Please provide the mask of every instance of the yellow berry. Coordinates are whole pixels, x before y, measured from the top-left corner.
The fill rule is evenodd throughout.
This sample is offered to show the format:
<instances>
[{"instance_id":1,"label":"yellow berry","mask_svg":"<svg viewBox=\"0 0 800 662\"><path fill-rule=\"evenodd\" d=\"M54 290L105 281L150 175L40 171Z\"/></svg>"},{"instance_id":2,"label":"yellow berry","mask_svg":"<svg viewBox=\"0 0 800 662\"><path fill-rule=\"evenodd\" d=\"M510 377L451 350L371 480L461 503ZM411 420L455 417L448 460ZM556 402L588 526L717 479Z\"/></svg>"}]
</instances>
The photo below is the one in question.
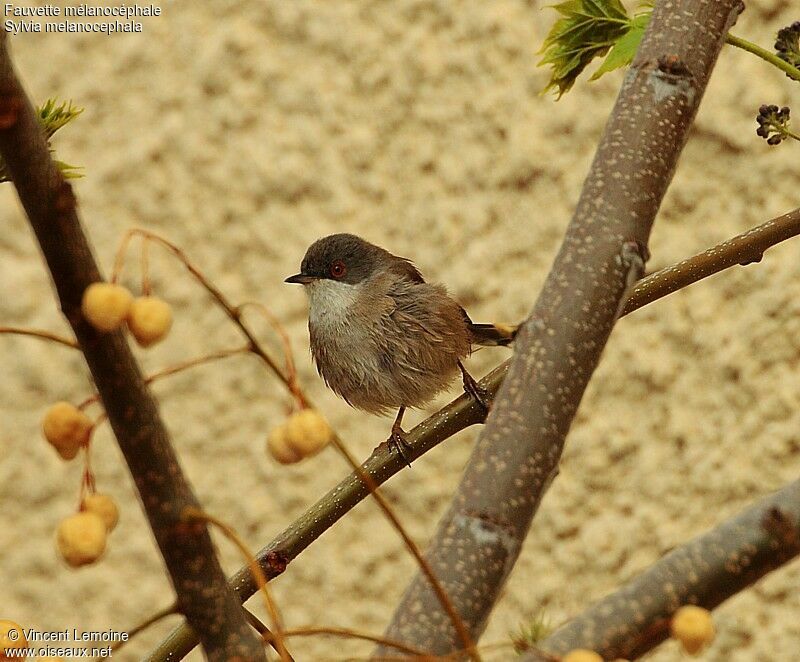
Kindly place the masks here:
<instances>
[{"instance_id":1,"label":"yellow berry","mask_svg":"<svg viewBox=\"0 0 800 662\"><path fill-rule=\"evenodd\" d=\"M97 493L85 496L80 507L82 511L94 513L99 516L104 523L108 532L110 532L116 527L119 517L119 510L113 498L107 494Z\"/></svg>"},{"instance_id":2,"label":"yellow berry","mask_svg":"<svg viewBox=\"0 0 800 662\"><path fill-rule=\"evenodd\" d=\"M302 457L309 457L321 451L332 439L333 432L325 418L320 413L313 409L304 409L289 417L285 424L286 428L286 443Z\"/></svg>"},{"instance_id":3,"label":"yellow berry","mask_svg":"<svg viewBox=\"0 0 800 662\"><path fill-rule=\"evenodd\" d=\"M119 285L103 282L97 282L92 284L84 291L81 308L83 315L94 328L103 332L108 332L117 330L126 318L132 302L132 296L128 289Z\"/></svg>"},{"instance_id":4,"label":"yellow berry","mask_svg":"<svg viewBox=\"0 0 800 662\"><path fill-rule=\"evenodd\" d=\"M61 521L57 530L57 546L60 553L68 565L76 567L95 562L103 553L106 545L107 528L103 520L97 513L83 511L68 517Z\"/></svg>"},{"instance_id":5,"label":"yellow berry","mask_svg":"<svg viewBox=\"0 0 800 662\"><path fill-rule=\"evenodd\" d=\"M600 655L593 651L585 649L576 649L571 651L561 659L561 662L603 662L603 659Z\"/></svg>"},{"instance_id":6,"label":"yellow berry","mask_svg":"<svg viewBox=\"0 0 800 662\"><path fill-rule=\"evenodd\" d=\"M285 425L279 425L269 433L267 441L267 447L268 451L276 461L282 464L291 464L299 462L304 457L287 444L287 431Z\"/></svg>"},{"instance_id":7,"label":"yellow berry","mask_svg":"<svg viewBox=\"0 0 800 662\"><path fill-rule=\"evenodd\" d=\"M45 414L42 425L43 433L46 439L57 451L62 458L68 460L73 459L81 447L88 441L93 425L91 419L83 412L70 403L62 401L56 403L49 408Z\"/></svg>"},{"instance_id":8,"label":"yellow berry","mask_svg":"<svg viewBox=\"0 0 800 662\"><path fill-rule=\"evenodd\" d=\"M130 307L128 315L128 326L140 346L147 347L163 339L169 331L172 324L172 314L170 305L160 298L151 296L137 297Z\"/></svg>"},{"instance_id":9,"label":"yellow berry","mask_svg":"<svg viewBox=\"0 0 800 662\"><path fill-rule=\"evenodd\" d=\"M686 652L693 655L699 652L715 638L715 629L710 612L704 608L692 605L686 605L679 608L673 616L671 623L671 633L674 638L680 641Z\"/></svg>"},{"instance_id":10,"label":"yellow berry","mask_svg":"<svg viewBox=\"0 0 800 662\"><path fill-rule=\"evenodd\" d=\"M17 624L9 620L0 620L0 661L20 659L24 659L26 655L11 655L8 649L23 648L27 648L27 642L23 629Z\"/></svg>"}]
</instances>

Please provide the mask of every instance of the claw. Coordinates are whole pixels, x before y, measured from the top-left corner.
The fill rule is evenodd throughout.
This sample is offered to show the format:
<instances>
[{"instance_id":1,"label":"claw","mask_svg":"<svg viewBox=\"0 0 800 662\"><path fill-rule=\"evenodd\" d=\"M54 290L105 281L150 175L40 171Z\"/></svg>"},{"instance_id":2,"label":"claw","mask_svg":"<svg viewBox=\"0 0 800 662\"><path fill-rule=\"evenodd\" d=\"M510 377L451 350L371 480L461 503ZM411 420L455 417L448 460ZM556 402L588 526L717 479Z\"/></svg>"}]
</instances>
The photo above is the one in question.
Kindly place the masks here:
<instances>
[{"instance_id":1,"label":"claw","mask_svg":"<svg viewBox=\"0 0 800 662\"><path fill-rule=\"evenodd\" d=\"M488 415L490 408L489 395L487 391L482 387L478 383L466 370L459 360L458 365L462 373L464 390L477 404L483 408L484 412Z\"/></svg>"},{"instance_id":2,"label":"claw","mask_svg":"<svg viewBox=\"0 0 800 662\"><path fill-rule=\"evenodd\" d=\"M398 427L397 429L393 429L388 442L393 445L405 464L409 467L411 467L411 462L410 455L413 449L406 439L404 431Z\"/></svg>"},{"instance_id":3,"label":"claw","mask_svg":"<svg viewBox=\"0 0 800 662\"><path fill-rule=\"evenodd\" d=\"M401 426L403 416L405 411L405 407L400 407L397 415L392 427L391 434L388 440L389 444L394 446L400 456L409 468L411 465L410 455L413 449L407 440L404 432Z\"/></svg>"}]
</instances>

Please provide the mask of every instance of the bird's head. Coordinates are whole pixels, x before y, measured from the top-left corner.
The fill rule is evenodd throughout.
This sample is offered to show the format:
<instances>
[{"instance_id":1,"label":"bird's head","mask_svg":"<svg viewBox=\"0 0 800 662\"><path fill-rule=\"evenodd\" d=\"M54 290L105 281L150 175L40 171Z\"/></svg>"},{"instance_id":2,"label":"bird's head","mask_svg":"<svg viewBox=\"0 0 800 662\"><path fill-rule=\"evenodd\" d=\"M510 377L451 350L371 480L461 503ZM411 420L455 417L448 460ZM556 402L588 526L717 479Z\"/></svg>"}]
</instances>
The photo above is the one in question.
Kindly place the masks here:
<instances>
[{"instance_id":1,"label":"bird's head","mask_svg":"<svg viewBox=\"0 0 800 662\"><path fill-rule=\"evenodd\" d=\"M286 278L284 282L301 284L307 286L329 281L355 286L368 279L378 271L390 265L393 256L383 249L355 235L341 233L327 236L316 241L308 248L302 261L300 273Z\"/></svg>"}]
</instances>

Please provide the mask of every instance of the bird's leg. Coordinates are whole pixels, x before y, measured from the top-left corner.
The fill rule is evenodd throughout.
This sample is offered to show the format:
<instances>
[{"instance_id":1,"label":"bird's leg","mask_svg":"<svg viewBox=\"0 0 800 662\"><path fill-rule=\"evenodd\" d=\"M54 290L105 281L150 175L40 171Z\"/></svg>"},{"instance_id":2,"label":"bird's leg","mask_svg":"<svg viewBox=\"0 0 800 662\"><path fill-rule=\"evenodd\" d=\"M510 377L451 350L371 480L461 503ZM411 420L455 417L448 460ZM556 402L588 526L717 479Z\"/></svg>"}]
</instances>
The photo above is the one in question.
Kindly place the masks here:
<instances>
[{"instance_id":1,"label":"bird's leg","mask_svg":"<svg viewBox=\"0 0 800 662\"><path fill-rule=\"evenodd\" d=\"M390 443L394 444L396 450L407 466L411 466L409 455L412 449L406 438L405 433L401 426L406 407L402 405L398 411L396 418L391 429L391 435L389 439Z\"/></svg>"},{"instance_id":2,"label":"bird's leg","mask_svg":"<svg viewBox=\"0 0 800 662\"><path fill-rule=\"evenodd\" d=\"M484 410L487 415L490 409L488 394L467 371L459 359L458 365L463 377L463 384L465 392L473 398Z\"/></svg>"}]
</instances>

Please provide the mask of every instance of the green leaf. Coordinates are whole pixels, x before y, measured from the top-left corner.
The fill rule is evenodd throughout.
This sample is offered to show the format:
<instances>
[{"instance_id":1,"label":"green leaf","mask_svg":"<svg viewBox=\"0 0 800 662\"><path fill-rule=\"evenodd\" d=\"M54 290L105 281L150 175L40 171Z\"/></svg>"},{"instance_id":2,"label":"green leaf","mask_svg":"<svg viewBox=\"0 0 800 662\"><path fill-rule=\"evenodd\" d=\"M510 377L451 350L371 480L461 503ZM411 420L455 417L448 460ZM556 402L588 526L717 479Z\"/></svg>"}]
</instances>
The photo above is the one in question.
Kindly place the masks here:
<instances>
[{"instance_id":1,"label":"green leaf","mask_svg":"<svg viewBox=\"0 0 800 662\"><path fill-rule=\"evenodd\" d=\"M540 609L533 616L528 618L526 622L520 624L516 633L509 633L515 650L519 654L531 649L535 649L539 643L548 637L554 629L551 618L544 609Z\"/></svg>"},{"instance_id":2,"label":"green leaf","mask_svg":"<svg viewBox=\"0 0 800 662\"><path fill-rule=\"evenodd\" d=\"M55 99L48 99L43 105L36 109L36 115L43 128L48 145L53 135L61 128L73 120L83 112L83 108L75 106L69 101L58 104ZM81 167L71 165L62 161L56 160L55 162L65 179L73 179L82 177ZM10 181L9 177L2 159L0 159L0 183Z\"/></svg>"},{"instance_id":3,"label":"green leaf","mask_svg":"<svg viewBox=\"0 0 800 662\"><path fill-rule=\"evenodd\" d=\"M540 51L543 55L538 66L551 66L551 77L544 91L554 89L559 97L570 89L578 77L594 58L608 56L600 71L593 78L630 62L637 47L649 18L649 13L642 13L630 18L620 0L567 0L551 7L561 15L548 34Z\"/></svg>"},{"instance_id":4,"label":"green leaf","mask_svg":"<svg viewBox=\"0 0 800 662\"><path fill-rule=\"evenodd\" d=\"M597 71L591 76L590 80L595 80L599 78L604 74L619 68L630 64L637 51L650 18L650 13L638 14L632 21L628 32L618 39Z\"/></svg>"},{"instance_id":5,"label":"green leaf","mask_svg":"<svg viewBox=\"0 0 800 662\"><path fill-rule=\"evenodd\" d=\"M73 105L71 101L63 102L58 106L55 99L48 99L37 111L38 118L45 132L47 139L51 138L54 133L74 119L83 112L83 108L78 107Z\"/></svg>"},{"instance_id":6,"label":"green leaf","mask_svg":"<svg viewBox=\"0 0 800 662\"><path fill-rule=\"evenodd\" d=\"M56 167L58 167L65 179L76 179L81 178L85 175L81 172L84 169L80 166L75 166L59 160L55 160Z\"/></svg>"}]
</instances>

